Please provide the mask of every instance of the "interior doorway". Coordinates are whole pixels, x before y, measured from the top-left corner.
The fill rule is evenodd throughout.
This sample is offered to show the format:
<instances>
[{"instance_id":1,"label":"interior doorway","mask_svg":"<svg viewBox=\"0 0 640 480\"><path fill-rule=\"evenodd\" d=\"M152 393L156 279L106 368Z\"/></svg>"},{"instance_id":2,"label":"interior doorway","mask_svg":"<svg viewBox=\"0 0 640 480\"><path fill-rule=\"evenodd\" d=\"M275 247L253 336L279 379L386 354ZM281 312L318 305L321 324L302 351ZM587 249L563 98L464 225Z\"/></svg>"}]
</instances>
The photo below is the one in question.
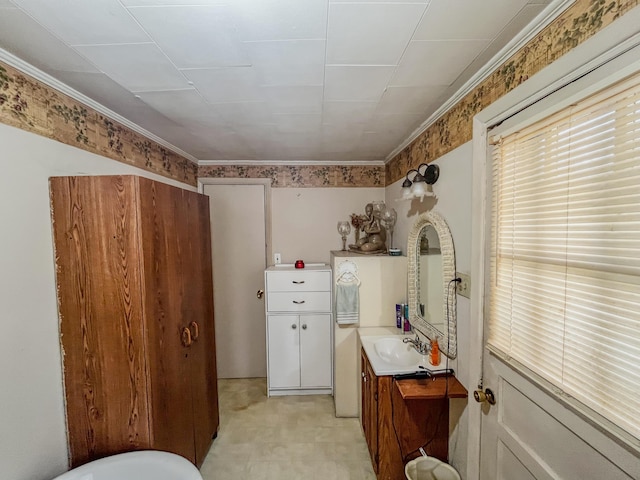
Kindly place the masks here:
<instances>
[{"instance_id":1,"label":"interior doorway","mask_svg":"<svg viewBox=\"0 0 640 480\"><path fill-rule=\"evenodd\" d=\"M226 182L214 183L216 179L204 179L203 192L209 196L212 234L212 248L214 280L214 298L218 378L249 378L266 376L266 336L264 298L258 298L257 292L264 289L264 270L267 264L268 244L267 211L270 185L266 183L230 183Z\"/></svg>"}]
</instances>

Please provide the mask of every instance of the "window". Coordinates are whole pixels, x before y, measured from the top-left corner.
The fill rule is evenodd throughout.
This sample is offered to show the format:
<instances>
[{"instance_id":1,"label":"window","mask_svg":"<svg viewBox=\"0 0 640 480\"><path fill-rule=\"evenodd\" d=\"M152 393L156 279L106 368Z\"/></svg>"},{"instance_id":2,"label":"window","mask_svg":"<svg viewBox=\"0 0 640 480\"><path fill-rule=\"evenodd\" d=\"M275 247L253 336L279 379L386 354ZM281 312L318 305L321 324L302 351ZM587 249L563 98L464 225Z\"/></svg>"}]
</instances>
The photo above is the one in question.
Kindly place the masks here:
<instances>
[{"instance_id":1,"label":"window","mask_svg":"<svg viewBox=\"0 0 640 480\"><path fill-rule=\"evenodd\" d=\"M635 76L503 138L493 138L492 179L492 210L489 300L489 348L504 359L516 361L634 436L640 438L640 245L640 76Z\"/></svg>"}]
</instances>

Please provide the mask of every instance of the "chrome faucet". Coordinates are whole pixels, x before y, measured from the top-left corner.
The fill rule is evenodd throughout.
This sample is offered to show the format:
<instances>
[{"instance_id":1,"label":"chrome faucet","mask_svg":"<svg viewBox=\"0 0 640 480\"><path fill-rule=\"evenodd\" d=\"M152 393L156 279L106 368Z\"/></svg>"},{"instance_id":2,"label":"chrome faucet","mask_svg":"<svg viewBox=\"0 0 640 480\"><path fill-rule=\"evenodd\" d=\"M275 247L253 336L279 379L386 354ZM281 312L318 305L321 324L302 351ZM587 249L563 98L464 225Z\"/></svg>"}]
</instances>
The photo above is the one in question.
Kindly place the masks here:
<instances>
[{"instance_id":1,"label":"chrome faucet","mask_svg":"<svg viewBox=\"0 0 640 480\"><path fill-rule=\"evenodd\" d=\"M417 352L422 355L426 355L429 353L430 345L427 343L421 341L418 335L416 335L415 339L407 338L403 338L403 343L407 343L412 345Z\"/></svg>"}]
</instances>

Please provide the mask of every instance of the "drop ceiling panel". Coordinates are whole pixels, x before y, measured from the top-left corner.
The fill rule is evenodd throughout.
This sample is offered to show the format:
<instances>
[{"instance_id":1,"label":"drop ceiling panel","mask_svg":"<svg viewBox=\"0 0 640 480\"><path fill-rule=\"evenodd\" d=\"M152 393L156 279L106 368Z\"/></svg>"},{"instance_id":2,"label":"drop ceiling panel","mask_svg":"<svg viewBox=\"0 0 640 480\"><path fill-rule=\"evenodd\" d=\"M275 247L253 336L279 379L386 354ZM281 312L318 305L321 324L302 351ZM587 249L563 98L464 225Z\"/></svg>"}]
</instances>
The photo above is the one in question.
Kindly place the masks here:
<instances>
[{"instance_id":1,"label":"drop ceiling panel","mask_svg":"<svg viewBox=\"0 0 640 480\"><path fill-rule=\"evenodd\" d=\"M259 84L255 71L252 67L226 67L222 68L204 69L183 70L184 75L190 80L208 102L213 103L246 102L257 101L262 101L264 96Z\"/></svg>"},{"instance_id":2,"label":"drop ceiling panel","mask_svg":"<svg viewBox=\"0 0 640 480\"><path fill-rule=\"evenodd\" d=\"M422 115L425 120L427 116L425 112L430 109L445 91L447 87L388 87L385 92L378 106L376 113L381 114L417 114Z\"/></svg>"},{"instance_id":3,"label":"drop ceiling panel","mask_svg":"<svg viewBox=\"0 0 640 480\"><path fill-rule=\"evenodd\" d=\"M130 12L177 67L182 68L202 68L224 66L248 65L249 61L243 45L238 39L229 8L225 6L190 6L169 6L129 8Z\"/></svg>"},{"instance_id":4,"label":"drop ceiling panel","mask_svg":"<svg viewBox=\"0 0 640 480\"><path fill-rule=\"evenodd\" d=\"M215 104L215 110L225 121L229 125L273 124L274 122L270 107L266 102L238 102L234 103L221 103Z\"/></svg>"},{"instance_id":5,"label":"drop ceiling panel","mask_svg":"<svg viewBox=\"0 0 640 480\"><path fill-rule=\"evenodd\" d=\"M527 2L526 0L485 0L481 1L475 0L432 0L427 8L426 14L420 23L415 33L413 40L472 39L491 39L522 9Z\"/></svg>"},{"instance_id":6,"label":"drop ceiling panel","mask_svg":"<svg viewBox=\"0 0 640 480\"><path fill-rule=\"evenodd\" d=\"M56 32L57 36L70 45L79 45L121 43L148 42L149 38L118 0L67 1L65 7L61 9L61 2L48 0L15 0L15 3L26 11L42 25L51 31Z\"/></svg>"},{"instance_id":7,"label":"drop ceiling panel","mask_svg":"<svg viewBox=\"0 0 640 480\"><path fill-rule=\"evenodd\" d=\"M262 88L271 109L274 114L321 114L322 110L323 88L320 86L269 86Z\"/></svg>"},{"instance_id":8,"label":"drop ceiling panel","mask_svg":"<svg viewBox=\"0 0 640 480\"><path fill-rule=\"evenodd\" d=\"M325 40L290 40L288 41L277 41L247 42L245 45L248 51L251 62L263 85L279 86L296 85L323 85L324 76Z\"/></svg>"},{"instance_id":9,"label":"drop ceiling panel","mask_svg":"<svg viewBox=\"0 0 640 480\"><path fill-rule=\"evenodd\" d=\"M371 160L384 158L449 98L542 9L549 0L197 0L0 0L0 46L160 137L203 160Z\"/></svg>"},{"instance_id":10,"label":"drop ceiling panel","mask_svg":"<svg viewBox=\"0 0 640 480\"><path fill-rule=\"evenodd\" d=\"M54 70L84 72L98 72L96 68L76 52L68 48L63 42L46 30L41 28L29 15L16 8L1 8L0 13L0 46L14 52L18 56L35 66L45 70ZM24 41L27 34L29 41Z\"/></svg>"},{"instance_id":11,"label":"drop ceiling panel","mask_svg":"<svg viewBox=\"0 0 640 480\"><path fill-rule=\"evenodd\" d=\"M391 86L446 86L453 83L469 63L487 47L489 40L447 40L445 41L415 41L410 43L390 83Z\"/></svg>"},{"instance_id":12,"label":"drop ceiling panel","mask_svg":"<svg viewBox=\"0 0 640 480\"><path fill-rule=\"evenodd\" d=\"M189 86L186 80L154 43L144 44L98 45L75 47L77 51L88 59L100 70L129 90L133 92L188 88Z\"/></svg>"},{"instance_id":13,"label":"drop ceiling panel","mask_svg":"<svg viewBox=\"0 0 640 480\"><path fill-rule=\"evenodd\" d=\"M330 5L328 33L327 64L393 65L397 64L420 19L425 8L425 4L412 4L396 3L392 4L372 3L335 3Z\"/></svg>"},{"instance_id":14,"label":"drop ceiling panel","mask_svg":"<svg viewBox=\"0 0 640 480\"><path fill-rule=\"evenodd\" d=\"M263 40L317 39L326 39L327 0L321 0L291 1L287 0L235 0L231 4L235 13L240 36L244 40L258 41Z\"/></svg>"},{"instance_id":15,"label":"drop ceiling panel","mask_svg":"<svg viewBox=\"0 0 640 480\"><path fill-rule=\"evenodd\" d=\"M305 133L315 133L320 131L321 123L321 114L274 114L274 118L276 125L278 131L284 133L298 132Z\"/></svg>"},{"instance_id":16,"label":"drop ceiling panel","mask_svg":"<svg viewBox=\"0 0 640 480\"><path fill-rule=\"evenodd\" d=\"M207 118L207 124L221 126L225 124L224 120L216 113L212 105L206 102L202 96L194 88L183 90L177 90L154 92L140 92L138 95L142 101L165 116L178 122L182 122L186 119L193 118L197 121L202 121Z\"/></svg>"},{"instance_id":17,"label":"drop ceiling panel","mask_svg":"<svg viewBox=\"0 0 640 480\"><path fill-rule=\"evenodd\" d=\"M340 130L344 131L344 127L356 124L363 124L368 122L376 109L377 102L325 102L323 105L323 124L328 125L340 125Z\"/></svg>"},{"instance_id":18,"label":"drop ceiling panel","mask_svg":"<svg viewBox=\"0 0 640 480\"><path fill-rule=\"evenodd\" d=\"M324 101L344 101L377 102L381 97L396 67L388 66L327 66L325 69L325 90Z\"/></svg>"}]
</instances>

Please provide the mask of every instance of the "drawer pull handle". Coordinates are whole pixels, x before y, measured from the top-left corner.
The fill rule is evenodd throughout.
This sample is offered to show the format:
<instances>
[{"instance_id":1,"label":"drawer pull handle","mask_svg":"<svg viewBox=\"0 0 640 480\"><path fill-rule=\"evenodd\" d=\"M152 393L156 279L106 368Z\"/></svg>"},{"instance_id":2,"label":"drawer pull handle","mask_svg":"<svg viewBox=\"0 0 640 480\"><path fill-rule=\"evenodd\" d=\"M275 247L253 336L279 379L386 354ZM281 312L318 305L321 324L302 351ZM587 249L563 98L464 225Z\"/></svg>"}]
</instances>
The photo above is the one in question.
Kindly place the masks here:
<instances>
[{"instance_id":1,"label":"drawer pull handle","mask_svg":"<svg viewBox=\"0 0 640 480\"><path fill-rule=\"evenodd\" d=\"M303 281L292 281L292 283L297 284L303 284L305 283L304 279Z\"/></svg>"},{"instance_id":2,"label":"drawer pull handle","mask_svg":"<svg viewBox=\"0 0 640 480\"><path fill-rule=\"evenodd\" d=\"M293 300L293 303L296 304L304 304L305 302L304 300L300 301Z\"/></svg>"},{"instance_id":3,"label":"drawer pull handle","mask_svg":"<svg viewBox=\"0 0 640 480\"><path fill-rule=\"evenodd\" d=\"M291 328L295 330L297 327L297 325L296 324L292 324Z\"/></svg>"},{"instance_id":4,"label":"drawer pull handle","mask_svg":"<svg viewBox=\"0 0 640 480\"><path fill-rule=\"evenodd\" d=\"M303 324L302 327L303 330L306 330L307 329L307 325L305 324Z\"/></svg>"}]
</instances>

